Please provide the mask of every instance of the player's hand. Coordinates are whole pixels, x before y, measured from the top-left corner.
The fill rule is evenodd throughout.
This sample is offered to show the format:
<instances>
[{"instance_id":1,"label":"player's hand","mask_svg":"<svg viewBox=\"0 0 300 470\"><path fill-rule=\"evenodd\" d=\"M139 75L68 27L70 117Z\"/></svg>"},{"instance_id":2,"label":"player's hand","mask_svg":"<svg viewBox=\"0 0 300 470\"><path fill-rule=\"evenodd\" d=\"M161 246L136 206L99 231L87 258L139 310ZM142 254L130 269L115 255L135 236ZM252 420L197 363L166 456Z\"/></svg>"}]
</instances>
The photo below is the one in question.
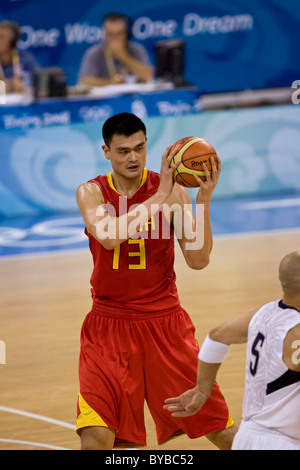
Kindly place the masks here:
<instances>
[{"instance_id":1,"label":"player's hand","mask_svg":"<svg viewBox=\"0 0 300 470\"><path fill-rule=\"evenodd\" d=\"M184 417L193 415L198 412L207 400L209 396L207 396L196 387L192 389L185 392L181 395L177 397L171 398L166 399L163 408L167 410L175 417Z\"/></svg>"},{"instance_id":2,"label":"player's hand","mask_svg":"<svg viewBox=\"0 0 300 470\"><path fill-rule=\"evenodd\" d=\"M171 193L174 185L173 174L174 170L181 164L180 160L176 163L170 166L173 157L176 152L175 148L171 144L163 154L162 158L160 176L160 184L158 190L161 193L167 198Z\"/></svg>"},{"instance_id":3,"label":"player's hand","mask_svg":"<svg viewBox=\"0 0 300 470\"><path fill-rule=\"evenodd\" d=\"M204 203L209 201L216 186L217 185L221 170L221 161L219 157L212 157L211 160L212 169L212 173L209 172L205 163L203 163L203 168L206 176L206 180L202 181L197 175L193 175L199 185L199 190L197 196L197 203ZM216 161L217 158L217 163Z\"/></svg>"}]
</instances>

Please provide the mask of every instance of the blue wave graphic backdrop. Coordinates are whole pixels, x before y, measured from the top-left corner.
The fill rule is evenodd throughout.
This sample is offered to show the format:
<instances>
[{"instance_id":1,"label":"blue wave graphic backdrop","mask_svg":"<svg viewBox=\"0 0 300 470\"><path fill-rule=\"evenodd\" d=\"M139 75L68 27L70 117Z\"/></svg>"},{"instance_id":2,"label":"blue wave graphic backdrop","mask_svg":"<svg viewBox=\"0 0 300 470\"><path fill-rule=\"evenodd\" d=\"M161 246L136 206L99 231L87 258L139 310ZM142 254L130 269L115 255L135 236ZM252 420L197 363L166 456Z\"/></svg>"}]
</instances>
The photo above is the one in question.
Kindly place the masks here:
<instances>
[{"instance_id":1,"label":"blue wave graphic backdrop","mask_svg":"<svg viewBox=\"0 0 300 470\"><path fill-rule=\"evenodd\" d=\"M161 155L167 146L184 136L193 135L205 138L213 144L222 161L222 170L220 179L214 194L215 198L242 196L253 196L292 193L300 192L300 157L299 152L300 130L300 120L299 105L290 105L188 114L184 116L152 117L145 117L148 134L148 154L147 167L155 171L160 171ZM41 214L47 212L68 211L76 209L75 193L78 185L100 174L104 174L110 171L110 164L105 158L102 150L101 127L103 122L90 122L21 130L0 131L1 148L0 153L0 216L5 216ZM191 190L191 198L195 198L196 190Z\"/></svg>"}]
</instances>

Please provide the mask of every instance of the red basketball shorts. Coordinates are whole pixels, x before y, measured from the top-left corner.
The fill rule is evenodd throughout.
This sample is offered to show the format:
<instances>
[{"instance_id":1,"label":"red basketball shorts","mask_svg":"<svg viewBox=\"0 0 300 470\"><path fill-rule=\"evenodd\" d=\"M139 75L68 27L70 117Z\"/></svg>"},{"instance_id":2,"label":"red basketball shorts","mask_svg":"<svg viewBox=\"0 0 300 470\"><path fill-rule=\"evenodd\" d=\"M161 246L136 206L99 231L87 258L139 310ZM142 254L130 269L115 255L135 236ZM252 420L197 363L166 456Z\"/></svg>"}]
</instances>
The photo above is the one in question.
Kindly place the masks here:
<instances>
[{"instance_id":1,"label":"red basketball shorts","mask_svg":"<svg viewBox=\"0 0 300 470\"><path fill-rule=\"evenodd\" d=\"M165 399L179 395L196 384L199 347L194 335L195 329L188 314L180 307L176 310L150 314L139 314L126 310L123 314L122 309L106 308L94 305L92 310L84 320L81 333L81 348L79 364L79 380L80 388L78 402L77 432L86 426L105 426L116 431L116 444L131 444L146 445L146 432L144 418L144 409L145 399L156 426L157 438L159 445L175 435L185 433L191 438L196 438L217 430L223 429L233 424L225 401L216 382L211 396L199 412L193 416L184 418L174 418L168 411L163 409Z\"/></svg>"}]
</instances>

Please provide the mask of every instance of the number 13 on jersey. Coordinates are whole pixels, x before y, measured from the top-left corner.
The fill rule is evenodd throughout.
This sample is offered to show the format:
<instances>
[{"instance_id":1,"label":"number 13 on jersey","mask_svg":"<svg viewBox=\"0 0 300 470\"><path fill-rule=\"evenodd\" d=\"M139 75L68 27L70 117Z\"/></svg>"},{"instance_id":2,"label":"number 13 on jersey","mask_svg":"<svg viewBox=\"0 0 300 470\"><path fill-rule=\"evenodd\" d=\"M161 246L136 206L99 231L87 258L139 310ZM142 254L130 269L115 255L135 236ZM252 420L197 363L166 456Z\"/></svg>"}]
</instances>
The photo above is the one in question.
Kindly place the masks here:
<instances>
[{"instance_id":1,"label":"number 13 on jersey","mask_svg":"<svg viewBox=\"0 0 300 470\"><path fill-rule=\"evenodd\" d=\"M139 258L137 263L131 263L128 258L128 265L127 266L129 270L142 270L146 269L146 260L145 239L128 239L127 241L121 244L114 248L112 266L114 270L118 270L120 267L120 258L122 247L124 243L128 243L128 245L138 245L138 249L136 249L127 253L129 259L130 258Z\"/></svg>"}]
</instances>

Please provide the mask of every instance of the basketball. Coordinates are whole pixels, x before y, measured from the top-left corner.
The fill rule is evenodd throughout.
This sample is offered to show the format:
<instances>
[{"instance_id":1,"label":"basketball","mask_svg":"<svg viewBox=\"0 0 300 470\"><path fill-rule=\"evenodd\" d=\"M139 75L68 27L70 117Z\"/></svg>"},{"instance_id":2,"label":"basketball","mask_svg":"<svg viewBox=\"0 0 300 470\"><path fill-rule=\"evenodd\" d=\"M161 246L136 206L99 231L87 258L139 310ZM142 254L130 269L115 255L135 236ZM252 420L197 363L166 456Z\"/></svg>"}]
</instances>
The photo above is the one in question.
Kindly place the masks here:
<instances>
[{"instance_id":1,"label":"basketball","mask_svg":"<svg viewBox=\"0 0 300 470\"><path fill-rule=\"evenodd\" d=\"M212 145L205 139L198 137L186 137L177 141L173 146L171 150L176 149L176 152L171 161L171 166L179 160L181 160L181 163L175 171L173 175L174 181L183 186L188 187L195 187L199 186L193 175L195 174L204 181L206 180L206 176L202 164L205 163L210 173L211 173L211 165L210 158L217 156L216 151Z\"/></svg>"}]
</instances>

